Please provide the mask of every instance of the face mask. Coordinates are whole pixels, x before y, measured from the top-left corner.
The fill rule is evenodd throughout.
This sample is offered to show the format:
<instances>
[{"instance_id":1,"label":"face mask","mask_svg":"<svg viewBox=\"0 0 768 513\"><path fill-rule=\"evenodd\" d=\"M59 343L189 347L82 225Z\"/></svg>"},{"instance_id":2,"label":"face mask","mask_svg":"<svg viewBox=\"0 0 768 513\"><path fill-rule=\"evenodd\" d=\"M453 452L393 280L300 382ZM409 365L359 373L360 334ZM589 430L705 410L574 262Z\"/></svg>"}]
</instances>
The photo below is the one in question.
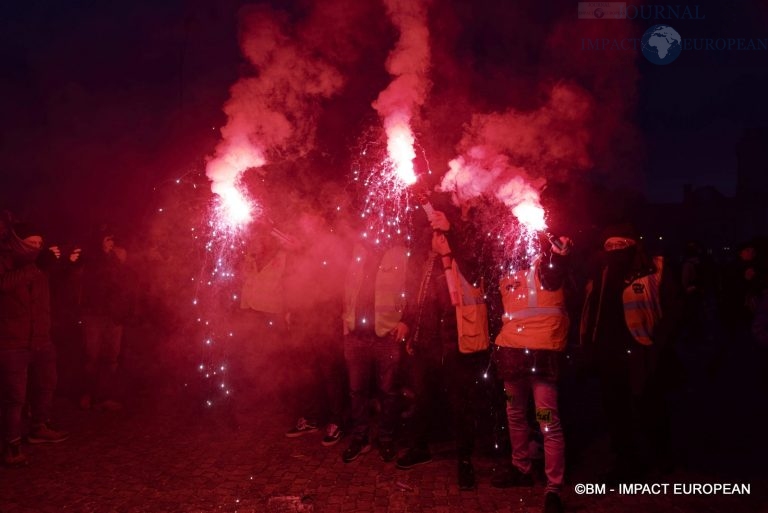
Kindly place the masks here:
<instances>
[{"instance_id":1,"label":"face mask","mask_svg":"<svg viewBox=\"0 0 768 513\"><path fill-rule=\"evenodd\" d=\"M609 251L606 252L606 261L610 267L620 269L627 269L632 262L635 254L635 246L631 246L626 248Z\"/></svg>"}]
</instances>

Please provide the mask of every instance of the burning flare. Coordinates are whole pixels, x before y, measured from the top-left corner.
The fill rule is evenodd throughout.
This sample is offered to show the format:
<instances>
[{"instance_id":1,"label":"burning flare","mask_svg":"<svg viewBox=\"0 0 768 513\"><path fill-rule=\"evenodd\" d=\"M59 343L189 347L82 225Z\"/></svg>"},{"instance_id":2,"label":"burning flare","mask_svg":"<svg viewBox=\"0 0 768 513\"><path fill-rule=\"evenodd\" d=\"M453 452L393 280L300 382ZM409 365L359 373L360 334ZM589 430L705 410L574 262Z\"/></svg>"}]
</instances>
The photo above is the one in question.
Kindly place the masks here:
<instances>
[{"instance_id":1,"label":"burning flare","mask_svg":"<svg viewBox=\"0 0 768 513\"><path fill-rule=\"evenodd\" d=\"M505 205L509 207L513 214L526 230L530 232L541 231L546 230L545 211L541 205L538 192L531 184L527 182L520 176L516 176L502 185L496 192L497 198L501 200Z\"/></svg>"},{"instance_id":2,"label":"burning flare","mask_svg":"<svg viewBox=\"0 0 768 513\"><path fill-rule=\"evenodd\" d=\"M210 161L207 166L206 173L212 182L211 191L219 196L220 202L216 210L216 223L220 228L230 231L245 227L253 220L254 214L258 212L258 208L242 185L242 174L249 169L263 166L265 162L262 152L254 147L246 140L241 139L221 143L217 152L218 156Z\"/></svg>"},{"instance_id":3,"label":"burning flare","mask_svg":"<svg viewBox=\"0 0 768 513\"><path fill-rule=\"evenodd\" d=\"M415 173L413 161L415 157L414 144L415 140L407 119L401 120L394 116L389 118L385 122L385 128L387 135L387 148L389 157L392 162L395 174L405 185L412 185L417 181L417 177Z\"/></svg>"},{"instance_id":4,"label":"burning flare","mask_svg":"<svg viewBox=\"0 0 768 513\"><path fill-rule=\"evenodd\" d=\"M288 25L284 14L263 5L249 5L240 10L240 48L253 71L239 79L230 90L231 95L224 108L228 121L221 129L222 139L207 166L206 173L212 183L212 191L220 197L217 223L229 229L245 227L259 212L259 208L249 196L242 178L246 170L265 166L268 155L289 153L303 156L313 148L319 99L330 97L341 88L344 79L336 69L315 52L311 40L306 39L314 30L313 17L296 31Z\"/></svg>"},{"instance_id":5,"label":"burning flare","mask_svg":"<svg viewBox=\"0 0 768 513\"><path fill-rule=\"evenodd\" d=\"M459 156L450 161L449 168L441 183L441 188L454 194L458 203L480 196L494 197L503 203L515 217L520 226L520 240L530 254L535 248L536 234L547 229L546 217L539 195L548 178L563 178L577 171L588 169L592 164L589 151L590 135L589 129L594 103L588 93L575 84L560 81L549 89L547 99L535 110L519 110L512 108L505 111L473 115L458 146Z\"/></svg>"},{"instance_id":6,"label":"burning flare","mask_svg":"<svg viewBox=\"0 0 768 513\"><path fill-rule=\"evenodd\" d=\"M458 204L482 195L493 196L507 206L521 225L528 231L533 232L546 229L545 212L541 205L538 190L544 184L544 180L533 180L526 176L525 171L510 164L507 157L495 154L487 148L479 146L467 150L467 155L456 158L449 162L449 170L442 180L441 189L453 193Z\"/></svg>"},{"instance_id":7,"label":"burning flare","mask_svg":"<svg viewBox=\"0 0 768 513\"><path fill-rule=\"evenodd\" d=\"M414 145L415 139L411 125L414 115L425 100L428 87L427 73L430 59L429 36L427 25L427 10L424 0L385 0L387 11L393 23L400 31L400 36L396 46L389 55L386 65L388 72L395 78L372 105L382 119L387 138L388 157L396 177L406 185L411 185L417 181L413 162L415 155Z\"/></svg>"}]
</instances>

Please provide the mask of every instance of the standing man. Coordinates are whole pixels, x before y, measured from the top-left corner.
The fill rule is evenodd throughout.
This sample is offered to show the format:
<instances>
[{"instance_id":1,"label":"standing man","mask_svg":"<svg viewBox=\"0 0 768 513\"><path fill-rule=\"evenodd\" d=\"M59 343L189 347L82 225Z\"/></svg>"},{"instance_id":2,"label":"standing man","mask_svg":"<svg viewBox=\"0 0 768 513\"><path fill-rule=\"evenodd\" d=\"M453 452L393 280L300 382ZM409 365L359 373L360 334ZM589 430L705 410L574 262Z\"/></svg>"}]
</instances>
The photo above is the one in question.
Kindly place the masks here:
<instances>
[{"instance_id":1,"label":"standing man","mask_svg":"<svg viewBox=\"0 0 768 513\"><path fill-rule=\"evenodd\" d=\"M351 418L351 442L342 455L343 462L349 463L370 450L369 427L370 378L375 377L381 407L378 429L378 445L381 458L389 463L396 455L394 435L398 419L397 403L399 390L397 380L401 354L409 329L403 318L407 297L406 288L409 269L409 250L399 243L364 239L354 246L351 262L346 275L343 312L344 355L349 375Z\"/></svg>"},{"instance_id":2,"label":"standing man","mask_svg":"<svg viewBox=\"0 0 768 513\"><path fill-rule=\"evenodd\" d=\"M567 259L572 243L568 237L560 237L548 250L538 255L530 265L522 266L500 280L501 297L504 309L502 329L495 342L496 348L495 356L499 374L503 380L507 403L507 415L512 451L512 464L492 480L492 485L501 488L516 486L532 486L532 460L529 450L530 427L528 421L528 405L532 394L535 406L535 415L543 436L546 474L547 479L544 513L559 513L563 511L560 495L563 484L565 465L565 446L558 405L558 382L561 358L567 342L569 322L565 304L564 283L567 272Z\"/></svg>"},{"instance_id":3,"label":"standing man","mask_svg":"<svg viewBox=\"0 0 768 513\"><path fill-rule=\"evenodd\" d=\"M232 363L231 374L236 394L231 400L232 421L239 427L249 416L256 415L262 396L253 392L260 389L259 383L264 372L265 354L279 355L279 349L287 346L290 316L286 299L286 278L290 272L291 252L295 242L286 238L279 238L267 233L259 226L253 226L240 271L242 282L240 294L240 308L238 314L238 331L242 337L237 344L232 346Z\"/></svg>"},{"instance_id":4,"label":"standing man","mask_svg":"<svg viewBox=\"0 0 768 513\"><path fill-rule=\"evenodd\" d=\"M115 244L114 235L109 229L103 229L98 234L92 251L83 258L81 305L84 330L85 352L85 389L80 398L80 405L83 410L93 408L110 411L122 410L122 404L117 398L117 379L119 358L121 353L124 324L130 314L131 298L126 250Z\"/></svg>"},{"instance_id":5,"label":"standing man","mask_svg":"<svg viewBox=\"0 0 768 513\"><path fill-rule=\"evenodd\" d=\"M455 438L458 464L457 481L460 490L475 489L476 479L472 459L476 437L476 426L483 412L490 403L492 380L488 380L489 366L489 342L487 309L484 301L483 278L479 271L484 267L477 251L470 255L469 249L477 245L469 218L468 206L464 207L460 221L451 223L442 211L433 210L428 216L431 227L431 246L426 254L418 293L413 304L414 332L408 344L408 352L411 359L411 380L416 402L411 424L412 439L409 448L396 462L397 469L407 470L432 461L429 440L435 424L437 408L444 396L448 404Z\"/></svg>"},{"instance_id":6,"label":"standing man","mask_svg":"<svg viewBox=\"0 0 768 513\"><path fill-rule=\"evenodd\" d=\"M22 411L29 390L32 421L27 439L29 443L56 443L68 439L68 433L54 429L50 422L57 379L56 366L56 353L50 335L51 318L49 281L46 272L61 255L60 248L53 246L44 251L41 232L28 224L17 223L5 234L2 244L0 258L0 413L2 419L3 463L8 466L27 465L27 457L21 452L22 422ZM70 256L71 261L77 260L77 252Z\"/></svg>"},{"instance_id":7,"label":"standing man","mask_svg":"<svg viewBox=\"0 0 768 513\"><path fill-rule=\"evenodd\" d=\"M630 225L620 225L607 228L603 237L602 262L587 285L586 298L580 326L581 341L593 354L602 389L603 403L612 443L616 458L615 468L607 478L612 481L633 482L641 477L649 464L648 456L656 458L658 463L666 463L669 446L667 416L664 408L661 372L664 368L672 317L672 302L676 296L671 280L664 278L665 264L663 257L648 257L641 247L635 229Z\"/></svg>"}]
</instances>

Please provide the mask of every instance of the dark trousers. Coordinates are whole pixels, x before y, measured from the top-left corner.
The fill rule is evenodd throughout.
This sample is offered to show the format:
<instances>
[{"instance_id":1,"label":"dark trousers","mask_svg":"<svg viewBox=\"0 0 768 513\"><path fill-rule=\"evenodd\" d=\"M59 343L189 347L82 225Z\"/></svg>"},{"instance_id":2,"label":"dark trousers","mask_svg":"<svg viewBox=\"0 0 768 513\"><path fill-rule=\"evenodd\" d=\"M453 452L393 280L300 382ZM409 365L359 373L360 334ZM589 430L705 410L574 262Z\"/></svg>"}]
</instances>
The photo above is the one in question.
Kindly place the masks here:
<instances>
[{"instance_id":1,"label":"dark trousers","mask_svg":"<svg viewBox=\"0 0 768 513\"><path fill-rule=\"evenodd\" d=\"M362 440L369 436L370 420L369 414L371 382L375 378L381 408L378 429L378 441L392 441L398 421L397 401L399 388L397 379L402 348L401 343L388 336L380 338L374 334L357 334L353 332L344 337L344 354L349 376L350 398L351 433L354 439Z\"/></svg>"},{"instance_id":2,"label":"dark trousers","mask_svg":"<svg viewBox=\"0 0 768 513\"><path fill-rule=\"evenodd\" d=\"M32 425L39 424L50 421L52 413L53 399L57 384L57 358L55 348L51 342L31 350L31 356L28 380L29 401L31 409L31 417Z\"/></svg>"},{"instance_id":3,"label":"dark trousers","mask_svg":"<svg viewBox=\"0 0 768 513\"><path fill-rule=\"evenodd\" d=\"M19 439L22 434L22 410L26 399L28 367L31 355L29 349L9 349L0 351L0 402L2 422L2 434L5 442L13 441Z\"/></svg>"},{"instance_id":4,"label":"dark trousers","mask_svg":"<svg viewBox=\"0 0 768 513\"><path fill-rule=\"evenodd\" d=\"M338 340L321 339L307 341L310 345L304 352L310 363L313 379L305 395L308 399L302 409L302 414L309 419L325 424L334 424L340 427L344 425L344 413L347 393L346 372L343 347L338 344Z\"/></svg>"},{"instance_id":5,"label":"dark trousers","mask_svg":"<svg viewBox=\"0 0 768 513\"><path fill-rule=\"evenodd\" d=\"M619 472L638 473L668 457L669 445L669 426L663 390L654 366L647 363L652 359L651 348L634 344L629 351L598 354L598 369L602 393L602 399L607 425L616 459L616 467Z\"/></svg>"},{"instance_id":6,"label":"dark trousers","mask_svg":"<svg viewBox=\"0 0 768 513\"><path fill-rule=\"evenodd\" d=\"M22 410L27 398L27 390L29 390L29 399L33 425L50 421L53 399L57 378L55 348L50 342L34 349L16 349L0 350L0 403L4 441L14 441L22 436Z\"/></svg>"},{"instance_id":7,"label":"dark trousers","mask_svg":"<svg viewBox=\"0 0 768 513\"><path fill-rule=\"evenodd\" d=\"M118 360L120 355L123 335L123 326L106 316L94 315L86 315L83 319L84 327L86 394L92 396L98 400L115 399L117 384Z\"/></svg>"},{"instance_id":8,"label":"dark trousers","mask_svg":"<svg viewBox=\"0 0 768 513\"><path fill-rule=\"evenodd\" d=\"M473 452L476 438L476 427L478 423L494 426L498 423L491 418L495 413L491 407L494 393L492 387L496 384L488 370L489 356L486 352L462 354L454 346L444 350L417 350L412 359L411 385L415 396L416 405L412 420L411 429L414 448L428 450L430 434L435 427L433 421L437 418L436 405L447 402L452 426L456 440L457 455L460 460L469 460ZM483 417L488 417L488 422L483 422Z\"/></svg>"}]
</instances>

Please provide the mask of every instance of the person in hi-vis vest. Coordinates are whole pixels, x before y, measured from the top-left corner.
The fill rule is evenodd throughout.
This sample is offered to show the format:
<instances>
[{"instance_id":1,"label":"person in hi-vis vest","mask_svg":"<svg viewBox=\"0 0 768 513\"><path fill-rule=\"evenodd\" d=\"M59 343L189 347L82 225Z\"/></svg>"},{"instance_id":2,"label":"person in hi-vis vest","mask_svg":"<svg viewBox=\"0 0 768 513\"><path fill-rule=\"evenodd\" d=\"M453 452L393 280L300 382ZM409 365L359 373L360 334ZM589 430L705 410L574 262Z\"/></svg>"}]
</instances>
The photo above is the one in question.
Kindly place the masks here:
<instances>
[{"instance_id":1,"label":"person in hi-vis vest","mask_svg":"<svg viewBox=\"0 0 768 513\"><path fill-rule=\"evenodd\" d=\"M431 462L430 439L435 431L434 427L442 420L440 406L447 402L448 419L455 437L457 464L457 484L462 491L476 487L476 477L472 461L479 420L489 413L490 398L488 322L480 259L477 233L470 218L465 215L453 217L450 221L443 211L431 209L428 215L429 227L425 231L414 257L421 265L418 293L410 306L414 309L412 333L407 344L408 354L409 383L413 390L415 402L413 412L408 421L408 450L397 459L396 468L406 470Z\"/></svg>"},{"instance_id":2,"label":"person in hi-vis vest","mask_svg":"<svg viewBox=\"0 0 768 513\"><path fill-rule=\"evenodd\" d=\"M593 271L588 283L580 326L581 345L592 355L601 386L606 423L616 461L605 477L612 482L642 478L650 466L665 465L670 454L667 418L663 395L666 370L670 368L671 330L677 315L675 280L667 280L664 257L646 255L633 225L621 224L604 229L600 265Z\"/></svg>"},{"instance_id":3,"label":"person in hi-vis vest","mask_svg":"<svg viewBox=\"0 0 768 513\"><path fill-rule=\"evenodd\" d=\"M408 296L406 292L409 263L409 250L399 243L361 239L354 247L345 282L343 313L344 356L349 377L351 441L342 454L342 460L347 464L370 450L370 379L375 378L381 408L378 429L378 444L380 455L385 461L392 461L396 456L394 433L399 417L397 406L399 391L397 380L401 354L409 330L403 316Z\"/></svg>"},{"instance_id":4,"label":"person in hi-vis vest","mask_svg":"<svg viewBox=\"0 0 768 513\"><path fill-rule=\"evenodd\" d=\"M505 467L492 480L492 485L501 488L517 486L532 486L532 458L529 450L530 428L528 421L528 408L531 394L534 400L536 419L541 429L544 445L545 472L547 480L544 513L562 512L561 494L565 467L565 445L558 407L558 382L561 357L566 346L569 323L564 290L564 282L567 275L568 256L572 243L568 237L559 237L529 262L503 276L500 281L500 291L504 309L502 330L495 340L494 356L507 399L507 415L512 452L512 464Z\"/></svg>"}]
</instances>

